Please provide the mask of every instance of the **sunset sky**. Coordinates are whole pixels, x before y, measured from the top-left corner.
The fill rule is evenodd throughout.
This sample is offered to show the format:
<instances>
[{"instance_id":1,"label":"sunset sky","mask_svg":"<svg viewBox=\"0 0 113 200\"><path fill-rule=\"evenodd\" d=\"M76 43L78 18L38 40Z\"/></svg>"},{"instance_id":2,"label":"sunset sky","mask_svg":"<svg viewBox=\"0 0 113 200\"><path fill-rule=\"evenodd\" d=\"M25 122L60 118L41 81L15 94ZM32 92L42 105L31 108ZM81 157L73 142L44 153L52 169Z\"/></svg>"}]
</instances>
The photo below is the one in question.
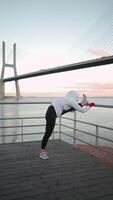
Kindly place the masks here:
<instances>
[{"instance_id":1,"label":"sunset sky","mask_svg":"<svg viewBox=\"0 0 113 200\"><path fill-rule=\"evenodd\" d=\"M17 49L17 70L18 74L27 73L43 69L54 67L86 60L94 59L105 56L113 55L113 0L47 0L0 0L0 25L1 29L0 34L0 69L2 69L2 41L5 41L6 45L6 63L12 63L12 47L13 43L16 43ZM58 74L49 75L22 80L19 81L21 94L29 94L33 93L39 95L61 95L72 89L76 89L80 91L80 93L85 93L89 96L113 96L113 65L102 66L91 68ZM14 82L8 82L6 85L6 93L15 93L15 87ZM5 72L5 77L13 76L13 69L7 68Z\"/></svg>"}]
</instances>

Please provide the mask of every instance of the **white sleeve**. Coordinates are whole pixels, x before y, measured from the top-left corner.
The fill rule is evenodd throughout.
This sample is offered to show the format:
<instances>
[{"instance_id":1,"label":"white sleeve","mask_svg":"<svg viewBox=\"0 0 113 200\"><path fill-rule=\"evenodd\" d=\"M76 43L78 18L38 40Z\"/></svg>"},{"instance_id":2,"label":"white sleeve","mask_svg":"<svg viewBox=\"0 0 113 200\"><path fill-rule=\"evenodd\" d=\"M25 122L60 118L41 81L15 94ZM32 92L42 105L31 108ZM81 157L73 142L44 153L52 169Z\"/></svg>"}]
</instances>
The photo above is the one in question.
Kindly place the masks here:
<instances>
[{"instance_id":1,"label":"white sleeve","mask_svg":"<svg viewBox=\"0 0 113 200\"><path fill-rule=\"evenodd\" d=\"M79 104L72 100L69 101L71 102L69 102L72 107L76 110L82 113L84 113L88 111L90 107L91 106L87 106L81 107Z\"/></svg>"}]
</instances>

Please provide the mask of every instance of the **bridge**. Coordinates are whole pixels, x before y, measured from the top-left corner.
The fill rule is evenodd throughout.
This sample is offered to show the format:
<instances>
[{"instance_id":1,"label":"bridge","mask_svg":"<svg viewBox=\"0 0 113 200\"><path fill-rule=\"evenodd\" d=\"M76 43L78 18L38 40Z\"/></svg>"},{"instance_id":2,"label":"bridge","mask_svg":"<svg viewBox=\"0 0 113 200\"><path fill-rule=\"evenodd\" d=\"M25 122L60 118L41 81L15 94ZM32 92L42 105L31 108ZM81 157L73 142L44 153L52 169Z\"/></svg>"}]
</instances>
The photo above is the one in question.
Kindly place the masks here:
<instances>
[{"instance_id":1,"label":"bridge","mask_svg":"<svg viewBox=\"0 0 113 200\"><path fill-rule=\"evenodd\" d=\"M23 79L35 77L46 75L57 73L65 72L69 71L82 69L87 68L95 67L104 65L113 64L113 56L109 56L96 59L92 60L84 61L76 63L64 65L65 66L60 66L52 68L44 69L29 73L18 75L17 76L16 65L16 44L14 44L13 49L13 64L9 64L5 63L5 42L3 42L3 63L1 75L0 84L0 97L4 97L5 96L4 87L5 89L4 85L5 83L11 81L15 81L16 91L16 95L19 99L20 95L21 97L20 92L18 80ZM5 68L6 67L12 67L14 70L14 76L12 77L4 78Z\"/></svg>"}]
</instances>

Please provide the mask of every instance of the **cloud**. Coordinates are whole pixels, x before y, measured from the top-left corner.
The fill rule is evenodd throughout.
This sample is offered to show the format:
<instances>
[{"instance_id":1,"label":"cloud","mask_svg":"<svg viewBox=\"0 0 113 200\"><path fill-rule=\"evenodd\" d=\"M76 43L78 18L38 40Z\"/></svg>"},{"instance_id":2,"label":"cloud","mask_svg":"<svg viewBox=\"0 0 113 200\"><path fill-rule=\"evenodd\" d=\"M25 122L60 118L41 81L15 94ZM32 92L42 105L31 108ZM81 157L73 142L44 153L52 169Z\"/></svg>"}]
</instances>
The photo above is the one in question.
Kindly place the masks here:
<instances>
[{"instance_id":1,"label":"cloud","mask_svg":"<svg viewBox=\"0 0 113 200\"><path fill-rule=\"evenodd\" d=\"M100 48L102 49L90 49L89 51L90 53L100 57L109 56L110 56L109 52L107 50Z\"/></svg>"},{"instance_id":2,"label":"cloud","mask_svg":"<svg viewBox=\"0 0 113 200\"><path fill-rule=\"evenodd\" d=\"M71 90L73 89L78 90L81 94L84 93L89 96L113 96L113 83L75 83L75 84L68 87L62 87L67 90Z\"/></svg>"}]
</instances>

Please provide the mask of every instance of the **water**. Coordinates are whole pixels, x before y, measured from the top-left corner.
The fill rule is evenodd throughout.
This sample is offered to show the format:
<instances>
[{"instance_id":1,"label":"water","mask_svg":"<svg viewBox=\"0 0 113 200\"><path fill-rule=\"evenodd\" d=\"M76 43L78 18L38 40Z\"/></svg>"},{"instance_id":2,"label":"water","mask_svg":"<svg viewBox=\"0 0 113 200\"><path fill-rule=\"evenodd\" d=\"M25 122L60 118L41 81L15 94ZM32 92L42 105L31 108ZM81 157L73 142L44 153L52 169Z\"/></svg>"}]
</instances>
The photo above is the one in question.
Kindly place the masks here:
<instances>
[{"instance_id":1,"label":"water","mask_svg":"<svg viewBox=\"0 0 113 200\"><path fill-rule=\"evenodd\" d=\"M20 118L27 117L44 117L48 104L18 104L8 104L2 105L4 104L0 105L0 118L9 118L22 117ZM35 133L40 132L44 132L45 127L45 121L44 119L37 119L33 120L28 119L24 120L24 125L26 125L26 126L30 124L35 125L44 125L44 126L35 127L27 127L23 128L23 130L19 127L17 128L1 128L0 131L0 136L4 135L7 137L0 137L0 142L16 142L21 141L22 138L18 135L19 133L23 131L24 133L30 133L34 132ZM81 113L77 112L77 119L83 121L105 126L113 128L113 109L111 108L101 108L95 107L90 109L87 113ZM20 99L11 98L7 98L3 100L0 100L0 102L47 102L51 102L56 98L54 97L24 97ZM97 104L106 105L113 105L113 97L97 97L93 98L89 98L89 100L93 101ZM17 120L13 119L14 120L0 120L0 126L18 126L22 123L21 119ZM84 130L89 131L95 134L95 127L78 123L77 128ZM100 135L103 136L107 137L113 140L113 135L112 131L109 131L105 129L100 129ZM39 139L39 141L42 137L42 135L36 135L30 136L26 135L25 137L24 135L24 140L35 140ZM72 131L65 128L62 130L70 134L73 134ZM86 136L79 132L76 134L78 134L80 138L85 138L86 140ZM71 125L73 126L70 121L64 120L64 123L70 126ZM73 118L73 113L68 113L64 116L69 116ZM91 137L87 137L88 140L91 140L93 143L94 138L90 136ZM58 131L58 127L56 125L55 131ZM8 137L9 133L13 137ZM70 138L66 139L70 142ZM16 134L16 136L13 135Z\"/></svg>"}]
</instances>

